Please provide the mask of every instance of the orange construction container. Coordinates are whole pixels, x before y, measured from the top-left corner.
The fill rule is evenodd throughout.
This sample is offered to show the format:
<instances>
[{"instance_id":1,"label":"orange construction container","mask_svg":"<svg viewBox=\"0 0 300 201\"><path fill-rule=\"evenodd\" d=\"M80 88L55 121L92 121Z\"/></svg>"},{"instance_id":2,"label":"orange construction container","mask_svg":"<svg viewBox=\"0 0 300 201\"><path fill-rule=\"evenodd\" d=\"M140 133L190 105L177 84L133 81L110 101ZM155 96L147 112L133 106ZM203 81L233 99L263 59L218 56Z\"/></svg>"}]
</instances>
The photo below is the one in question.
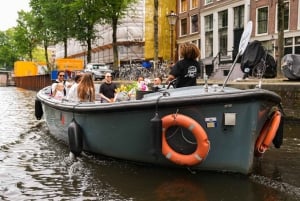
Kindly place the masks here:
<instances>
[{"instance_id":1,"label":"orange construction container","mask_svg":"<svg viewBox=\"0 0 300 201\"><path fill-rule=\"evenodd\" d=\"M16 61L14 64L14 74L16 77L27 76L33 76L38 74L38 66L39 64L34 62L24 61Z\"/></svg>"},{"instance_id":2,"label":"orange construction container","mask_svg":"<svg viewBox=\"0 0 300 201\"><path fill-rule=\"evenodd\" d=\"M78 71L83 70L84 66L84 63L82 59L56 59L56 68L59 72L61 70L74 71Z\"/></svg>"}]
</instances>

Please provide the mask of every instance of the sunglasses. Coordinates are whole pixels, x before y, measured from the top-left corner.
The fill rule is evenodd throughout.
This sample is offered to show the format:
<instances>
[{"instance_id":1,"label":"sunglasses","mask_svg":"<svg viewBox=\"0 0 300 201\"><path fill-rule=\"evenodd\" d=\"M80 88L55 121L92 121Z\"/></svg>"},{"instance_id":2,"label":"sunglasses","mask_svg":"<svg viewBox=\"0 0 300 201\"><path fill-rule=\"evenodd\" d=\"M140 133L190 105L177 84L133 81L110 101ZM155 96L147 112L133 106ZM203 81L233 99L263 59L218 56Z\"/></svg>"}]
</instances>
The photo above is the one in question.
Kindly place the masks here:
<instances>
[{"instance_id":1,"label":"sunglasses","mask_svg":"<svg viewBox=\"0 0 300 201\"><path fill-rule=\"evenodd\" d=\"M113 77L111 76L104 76L107 77Z\"/></svg>"},{"instance_id":2,"label":"sunglasses","mask_svg":"<svg viewBox=\"0 0 300 201\"><path fill-rule=\"evenodd\" d=\"M59 75L61 77L66 75Z\"/></svg>"}]
</instances>

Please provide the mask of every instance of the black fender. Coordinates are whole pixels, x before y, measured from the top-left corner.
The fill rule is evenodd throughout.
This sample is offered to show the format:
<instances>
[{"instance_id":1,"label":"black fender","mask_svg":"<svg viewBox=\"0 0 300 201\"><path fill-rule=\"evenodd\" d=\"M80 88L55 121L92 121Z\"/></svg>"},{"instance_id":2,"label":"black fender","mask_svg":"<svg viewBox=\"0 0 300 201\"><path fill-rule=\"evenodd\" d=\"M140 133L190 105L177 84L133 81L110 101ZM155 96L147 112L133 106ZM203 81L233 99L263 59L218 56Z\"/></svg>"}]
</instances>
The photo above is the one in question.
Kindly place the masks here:
<instances>
[{"instance_id":1,"label":"black fender","mask_svg":"<svg viewBox=\"0 0 300 201\"><path fill-rule=\"evenodd\" d=\"M43 110L41 101L40 101L37 99L35 99L35 116L37 120L40 120L42 118L43 114Z\"/></svg>"},{"instance_id":2,"label":"black fender","mask_svg":"<svg viewBox=\"0 0 300 201\"><path fill-rule=\"evenodd\" d=\"M284 116L281 116L281 118L279 126L275 136L272 142L273 142L274 147L276 148L280 148L281 144L282 146L283 141L284 125Z\"/></svg>"},{"instance_id":3,"label":"black fender","mask_svg":"<svg viewBox=\"0 0 300 201\"><path fill-rule=\"evenodd\" d=\"M74 118L70 123L68 127L68 132L69 146L70 150L75 156L79 156L81 153L83 149L83 137L82 130L80 126L76 121Z\"/></svg>"},{"instance_id":4,"label":"black fender","mask_svg":"<svg viewBox=\"0 0 300 201\"><path fill-rule=\"evenodd\" d=\"M151 154L157 159L160 154L161 154L162 150L162 121L159 117L157 113L156 113L154 117L151 119L152 135L152 147Z\"/></svg>"}]
</instances>

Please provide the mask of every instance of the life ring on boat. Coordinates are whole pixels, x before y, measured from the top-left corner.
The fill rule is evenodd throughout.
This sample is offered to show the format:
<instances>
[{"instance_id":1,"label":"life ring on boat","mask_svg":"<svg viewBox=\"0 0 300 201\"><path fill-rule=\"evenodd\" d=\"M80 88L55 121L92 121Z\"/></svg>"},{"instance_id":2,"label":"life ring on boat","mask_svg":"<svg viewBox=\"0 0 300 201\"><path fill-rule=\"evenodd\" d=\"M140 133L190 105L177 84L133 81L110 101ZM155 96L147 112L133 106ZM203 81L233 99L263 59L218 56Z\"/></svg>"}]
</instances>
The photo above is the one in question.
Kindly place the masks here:
<instances>
[{"instance_id":1,"label":"life ring on boat","mask_svg":"<svg viewBox=\"0 0 300 201\"><path fill-rule=\"evenodd\" d=\"M70 150L75 156L79 156L81 153L83 149L83 137L82 130L79 124L73 119L70 123L68 127L68 134L69 146Z\"/></svg>"},{"instance_id":2,"label":"life ring on boat","mask_svg":"<svg viewBox=\"0 0 300 201\"><path fill-rule=\"evenodd\" d=\"M162 152L165 157L174 163L179 165L192 166L198 164L203 161L206 157L209 151L210 145L207 135L205 131L200 124L190 117L180 114L171 114L163 117L162 120ZM196 140L197 144L197 148L193 153L189 154L182 154L177 152L170 147L167 141L166 136L167 129L173 126L180 126L185 128L192 132Z\"/></svg>"},{"instance_id":3,"label":"life ring on boat","mask_svg":"<svg viewBox=\"0 0 300 201\"><path fill-rule=\"evenodd\" d=\"M280 124L281 120L281 116L282 116L280 111L275 111L272 116L272 118L266 121L260 133L255 145L255 154L256 156L260 156L266 151L273 140L276 134Z\"/></svg>"},{"instance_id":4,"label":"life ring on boat","mask_svg":"<svg viewBox=\"0 0 300 201\"><path fill-rule=\"evenodd\" d=\"M43 115L43 111L41 101L40 101L37 99L35 99L35 116L37 120L40 120L41 119Z\"/></svg>"}]
</instances>

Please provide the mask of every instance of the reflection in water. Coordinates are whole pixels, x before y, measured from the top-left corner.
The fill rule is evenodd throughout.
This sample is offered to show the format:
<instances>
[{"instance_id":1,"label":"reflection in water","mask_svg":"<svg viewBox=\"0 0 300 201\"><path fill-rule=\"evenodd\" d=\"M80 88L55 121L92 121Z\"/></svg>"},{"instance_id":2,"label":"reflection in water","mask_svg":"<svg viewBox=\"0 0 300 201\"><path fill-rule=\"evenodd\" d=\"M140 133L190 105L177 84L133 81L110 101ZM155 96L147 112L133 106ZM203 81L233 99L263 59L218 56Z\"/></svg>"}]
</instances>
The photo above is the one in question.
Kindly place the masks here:
<instances>
[{"instance_id":1,"label":"reflection in water","mask_svg":"<svg viewBox=\"0 0 300 201\"><path fill-rule=\"evenodd\" d=\"M286 200L293 201L299 200L300 177L299 173L300 159L299 121L289 122L285 128L285 138L281 149L270 148L263 157L257 161L254 174L249 177L241 175L211 172L197 172L193 175L188 169L168 169L127 163L119 161L105 159L86 154L82 157L76 159L69 155L68 147L50 136L45 121L37 121L34 116L34 106L35 92L26 91L13 88L0 88L0 169L0 200L111 200L164 201L170 200L187 201L199 200L204 201L235 201L272 200L281 201Z\"/></svg>"}]
</instances>

